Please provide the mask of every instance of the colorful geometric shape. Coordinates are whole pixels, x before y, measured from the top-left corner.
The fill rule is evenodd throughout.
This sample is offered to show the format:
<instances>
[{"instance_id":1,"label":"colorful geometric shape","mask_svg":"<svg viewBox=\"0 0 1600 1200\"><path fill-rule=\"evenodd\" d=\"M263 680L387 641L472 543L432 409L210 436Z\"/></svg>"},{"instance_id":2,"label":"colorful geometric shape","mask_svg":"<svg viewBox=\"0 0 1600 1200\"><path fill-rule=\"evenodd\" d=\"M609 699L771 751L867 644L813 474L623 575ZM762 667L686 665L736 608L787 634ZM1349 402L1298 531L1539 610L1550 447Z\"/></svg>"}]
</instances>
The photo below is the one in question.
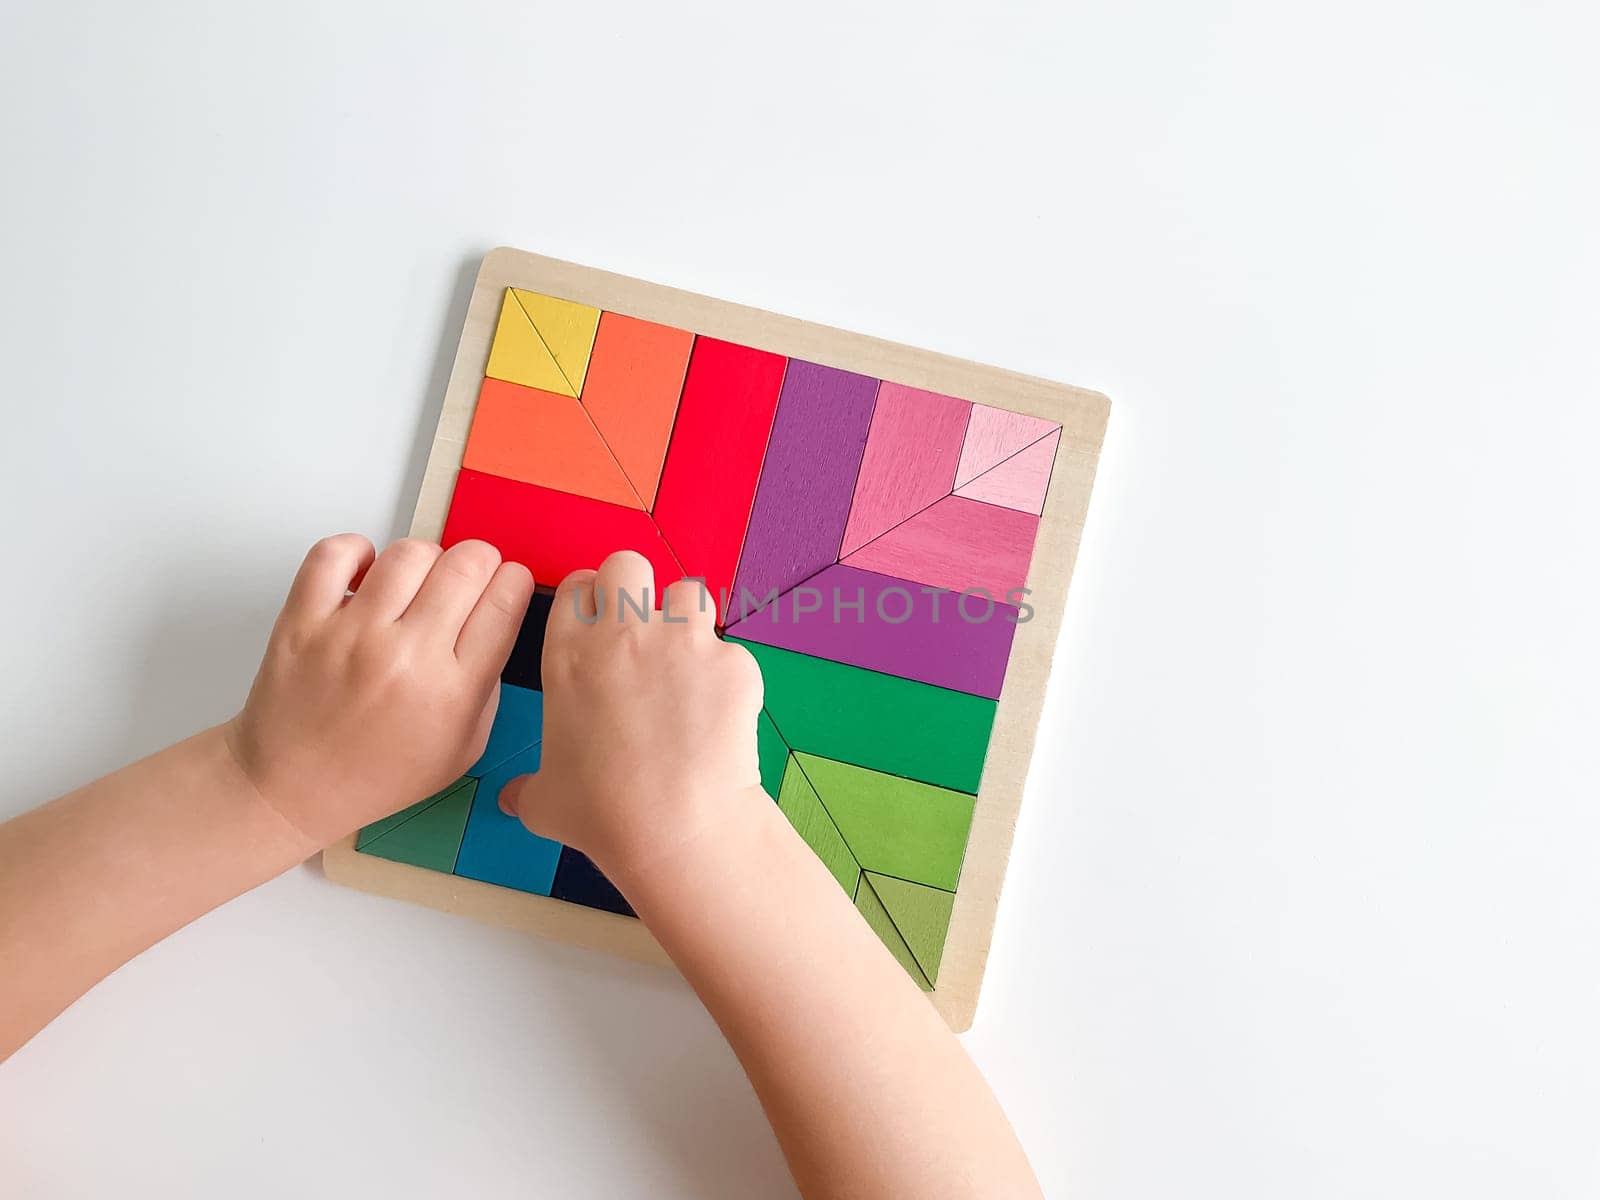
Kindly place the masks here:
<instances>
[{"instance_id":1,"label":"colorful geometric shape","mask_svg":"<svg viewBox=\"0 0 1600 1200\"><path fill-rule=\"evenodd\" d=\"M872 930L877 934L910 977L923 991L931 991L933 985L922 971L915 958L878 894L864 877L855 897L856 907Z\"/></svg>"},{"instance_id":2,"label":"colorful geometric shape","mask_svg":"<svg viewBox=\"0 0 1600 1200\"><path fill-rule=\"evenodd\" d=\"M498 705L485 748L479 758L467 771L467 775L477 778L485 776L511 758L528 750L542 741L543 693L503 682L499 686Z\"/></svg>"},{"instance_id":3,"label":"colorful geometric shape","mask_svg":"<svg viewBox=\"0 0 1600 1200\"><path fill-rule=\"evenodd\" d=\"M461 778L430 797L364 829L358 834L356 848L364 853L445 873L451 872L455 864L478 783L472 778Z\"/></svg>"},{"instance_id":4,"label":"colorful geometric shape","mask_svg":"<svg viewBox=\"0 0 1600 1200\"><path fill-rule=\"evenodd\" d=\"M789 747L947 788L976 793L997 705L993 700L736 638L757 660L765 682L765 707L778 734Z\"/></svg>"},{"instance_id":5,"label":"colorful geometric shape","mask_svg":"<svg viewBox=\"0 0 1600 1200\"><path fill-rule=\"evenodd\" d=\"M872 888L929 982L936 983L954 904L955 893L875 873L864 873L862 886Z\"/></svg>"},{"instance_id":6,"label":"colorful geometric shape","mask_svg":"<svg viewBox=\"0 0 1600 1200\"><path fill-rule=\"evenodd\" d=\"M769 594L786 590L837 560L880 381L876 379L792 358L785 374L738 565L734 591L726 608L725 624L755 612Z\"/></svg>"},{"instance_id":7,"label":"colorful geometric shape","mask_svg":"<svg viewBox=\"0 0 1600 1200\"><path fill-rule=\"evenodd\" d=\"M956 472L954 486L958 490L978 476L1052 432L1059 432L1060 425L1044 419L980 404L973 407Z\"/></svg>"},{"instance_id":8,"label":"colorful geometric shape","mask_svg":"<svg viewBox=\"0 0 1600 1200\"><path fill-rule=\"evenodd\" d=\"M1041 514L1060 436L1059 429L990 468L956 490L956 495L1037 515Z\"/></svg>"},{"instance_id":9,"label":"colorful geometric shape","mask_svg":"<svg viewBox=\"0 0 1600 1200\"><path fill-rule=\"evenodd\" d=\"M661 534L682 566L682 573L704 579L722 614L731 589L787 362L784 357L700 335L694 343L674 426L652 512Z\"/></svg>"},{"instance_id":10,"label":"colorful geometric shape","mask_svg":"<svg viewBox=\"0 0 1600 1200\"><path fill-rule=\"evenodd\" d=\"M974 796L799 751L793 757L862 870L893 876L953 892L958 882L974 808Z\"/></svg>"},{"instance_id":11,"label":"colorful geometric shape","mask_svg":"<svg viewBox=\"0 0 1600 1200\"><path fill-rule=\"evenodd\" d=\"M512 650L501 676L502 682L535 691L542 691L542 652L547 625L554 599L552 592L536 591L531 599L528 611L520 627Z\"/></svg>"},{"instance_id":12,"label":"colorful geometric shape","mask_svg":"<svg viewBox=\"0 0 1600 1200\"><path fill-rule=\"evenodd\" d=\"M596 568L611 551L630 548L644 555L654 568L657 603L662 590L684 574L649 515L642 511L463 468L458 477L441 542L446 547L474 537L496 545L505 560L524 563L540 584L554 585L575 569Z\"/></svg>"},{"instance_id":13,"label":"colorful geometric shape","mask_svg":"<svg viewBox=\"0 0 1600 1200\"><path fill-rule=\"evenodd\" d=\"M999 696L1019 613L1015 606L958 597L922 584L839 564L819 572L766 608L728 627L728 635L992 699Z\"/></svg>"},{"instance_id":14,"label":"colorful geometric shape","mask_svg":"<svg viewBox=\"0 0 1600 1200\"><path fill-rule=\"evenodd\" d=\"M885 381L880 386L840 551L841 557L851 553L951 492L973 404L967 401Z\"/></svg>"},{"instance_id":15,"label":"colorful geometric shape","mask_svg":"<svg viewBox=\"0 0 1600 1200\"><path fill-rule=\"evenodd\" d=\"M520 819L505 814L498 805L499 791L513 778L538 771L541 747L535 746L501 764L481 779L476 790L454 868L455 875L542 895L549 895L561 849L560 844L530 833Z\"/></svg>"},{"instance_id":16,"label":"colorful geometric shape","mask_svg":"<svg viewBox=\"0 0 1600 1200\"><path fill-rule=\"evenodd\" d=\"M554 898L630 917L636 915L622 894L587 856L569 846L562 846L549 894Z\"/></svg>"},{"instance_id":17,"label":"colorful geometric shape","mask_svg":"<svg viewBox=\"0 0 1600 1200\"><path fill-rule=\"evenodd\" d=\"M600 314L597 308L520 289L507 288L485 372L487 376L576 398L581 391Z\"/></svg>"},{"instance_id":18,"label":"colorful geometric shape","mask_svg":"<svg viewBox=\"0 0 1600 1200\"><path fill-rule=\"evenodd\" d=\"M957 496L947 496L843 559L844 564L961 593L1015 603L1025 585L1039 522L1038 516Z\"/></svg>"},{"instance_id":19,"label":"colorful geometric shape","mask_svg":"<svg viewBox=\"0 0 1600 1200\"><path fill-rule=\"evenodd\" d=\"M494 379L484 379L462 460L465 468L633 508L646 508L589 414L577 401L556 393Z\"/></svg>"},{"instance_id":20,"label":"colorful geometric shape","mask_svg":"<svg viewBox=\"0 0 1600 1200\"><path fill-rule=\"evenodd\" d=\"M695 336L685 331L605 311L601 314L580 401L628 480L642 507L653 506Z\"/></svg>"},{"instance_id":21,"label":"colorful geometric shape","mask_svg":"<svg viewBox=\"0 0 1600 1200\"><path fill-rule=\"evenodd\" d=\"M854 896L861 873L861 867L797 760L791 755L784 773L777 806L807 844L849 895Z\"/></svg>"},{"instance_id":22,"label":"colorful geometric shape","mask_svg":"<svg viewBox=\"0 0 1600 1200\"><path fill-rule=\"evenodd\" d=\"M788 764L790 749L783 741L767 712L763 709L758 715L757 726L757 747L759 771L763 790L775 801L779 798L783 778Z\"/></svg>"}]
</instances>

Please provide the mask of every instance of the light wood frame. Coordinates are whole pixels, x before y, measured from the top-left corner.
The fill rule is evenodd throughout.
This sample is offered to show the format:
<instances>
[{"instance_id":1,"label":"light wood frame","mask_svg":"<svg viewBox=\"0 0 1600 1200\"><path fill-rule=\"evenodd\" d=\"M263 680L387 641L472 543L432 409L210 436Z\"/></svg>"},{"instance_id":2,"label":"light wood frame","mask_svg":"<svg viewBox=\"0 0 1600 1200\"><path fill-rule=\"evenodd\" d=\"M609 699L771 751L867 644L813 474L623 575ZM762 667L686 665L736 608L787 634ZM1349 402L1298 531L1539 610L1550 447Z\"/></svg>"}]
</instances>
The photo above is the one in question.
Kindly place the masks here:
<instances>
[{"instance_id":1,"label":"light wood frame","mask_svg":"<svg viewBox=\"0 0 1600 1200\"><path fill-rule=\"evenodd\" d=\"M969 1029L974 1016L1048 675L1111 404L1100 394L508 248L486 255L476 280L411 526L412 535L437 540L442 533L505 288L513 286L765 350L1059 422L1062 432L1028 577L1033 618L1017 626L998 706L933 1002L954 1030ZM665 954L641 921L359 853L352 834L323 853L326 877L353 887L640 960L669 964Z\"/></svg>"}]
</instances>

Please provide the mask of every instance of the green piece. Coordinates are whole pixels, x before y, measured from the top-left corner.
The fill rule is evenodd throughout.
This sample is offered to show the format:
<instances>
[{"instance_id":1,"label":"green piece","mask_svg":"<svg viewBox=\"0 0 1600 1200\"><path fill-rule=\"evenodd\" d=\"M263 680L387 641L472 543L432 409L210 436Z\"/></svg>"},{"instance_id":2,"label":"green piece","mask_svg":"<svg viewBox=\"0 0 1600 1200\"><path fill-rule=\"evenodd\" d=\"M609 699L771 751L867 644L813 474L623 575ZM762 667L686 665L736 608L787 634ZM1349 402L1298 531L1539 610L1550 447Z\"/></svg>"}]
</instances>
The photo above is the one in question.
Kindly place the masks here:
<instances>
[{"instance_id":1,"label":"green piece","mask_svg":"<svg viewBox=\"0 0 1600 1200\"><path fill-rule=\"evenodd\" d=\"M794 757L863 870L884 874L950 891L957 886L973 814L974 799L971 795L796 751Z\"/></svg>"},{"instance_id":2,"label":"green piece","mask_svg":"<svg viewBox=\"0 0 1600 1200\"><path fill-rule=\"evenodd\" d=\"M791 756L783 777L778 802L779 808L848 894L854 896L861 873L861 868L804 773Z\"/></svg>"},{"instance_id":3,"label":"green piece","mask_svg":"<svg viewBox=\"0 0 1600 1200\"><path fill-rule=\"evenodd\" d=\"M757 728L758 757L762 789L775 800L778 800L789 759L789 748L783 741L771 719L763 708L758 717Z\"/></svg>"},{"instance_id":4,"label":"green piece","mask_svg":"<svg viewBox=\"0 0 1600 1200\"><path fill-rule=\"evenodd\" d=\"M873 930L920 988L931 992L932 986L918 965L915 958L873 886L870 878L864 875L856 899L856 906Z\"/></svg>"},{"instance_id":5,"label":"green piece","mask_svg":"<svg viewBox=\"0 0 1600 1200\"><path fill-rule=\"evenodd\" d=\"M875 892L928 980L936 983L955 898L953 893L900 879L866 872L863 877L863 888L869 888Z\"/></svg>"},{"instance_id":6,"label":"green piece","mask_svg":"<svg viewBox=\"0 0 1600 1200\"><path fill-rule=\"evenodd\" d=\"M997 705L993 700L732 637L754 655L763 673L768 714L789 747L976 794Z\"/></svg>"},{"instance_id":7,"label":"green piece","mask_svg":"<svg viewBox=\"0 0 1600 1200\"><path fill-rule=\"evenodd\" d=\"M453 872L479 781L471 778L463 778L441 792L395 815L362 830L356 848L364 853L445 873Z\"/></svg>"}]
</instances>

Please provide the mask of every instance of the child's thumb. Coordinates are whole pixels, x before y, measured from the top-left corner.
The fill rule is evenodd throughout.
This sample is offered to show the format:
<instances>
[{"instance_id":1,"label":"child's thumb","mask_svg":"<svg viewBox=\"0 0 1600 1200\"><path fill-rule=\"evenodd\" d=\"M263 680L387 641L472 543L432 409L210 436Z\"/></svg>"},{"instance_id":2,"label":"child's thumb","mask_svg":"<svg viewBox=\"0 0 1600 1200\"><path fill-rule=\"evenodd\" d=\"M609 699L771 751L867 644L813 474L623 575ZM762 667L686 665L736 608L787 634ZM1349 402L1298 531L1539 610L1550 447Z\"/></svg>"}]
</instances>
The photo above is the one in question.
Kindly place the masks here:
<instances>
[{"instance_id":1,"label":"child's thumb","mask_svg":"<svg viewBox=\"0 0 1600 1200\"><path fill-rule=\"evenodd\" d=\"M525 820L524 814L531 811L533 807L532 803L538 780L537 775L524 775L513 778L502 788L497 799L500 809L508 815Z\"/></svg>"}]
</instances>

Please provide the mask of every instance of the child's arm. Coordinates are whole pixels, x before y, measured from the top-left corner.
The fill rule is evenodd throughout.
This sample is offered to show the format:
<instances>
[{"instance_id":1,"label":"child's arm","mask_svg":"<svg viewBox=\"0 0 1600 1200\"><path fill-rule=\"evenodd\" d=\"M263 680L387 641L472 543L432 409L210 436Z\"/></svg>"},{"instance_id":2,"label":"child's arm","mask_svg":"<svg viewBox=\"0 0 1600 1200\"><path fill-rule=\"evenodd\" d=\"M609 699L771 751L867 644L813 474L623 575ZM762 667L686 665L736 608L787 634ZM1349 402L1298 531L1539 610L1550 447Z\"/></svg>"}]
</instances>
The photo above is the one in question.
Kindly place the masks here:
<instances>
[{"instance_id":1,"label":"child's arm","mask_svg":"<svg viewBox=\"0 0 1600 1200\"><path fill-rule=\"evenodd\" d=\"M464 543L446 552L424 542L397 542L376 559L367 539L348 534L320 542L308 555L291 590L241 715L0 826L0 1061L98 981L139 952L212 908L285 870L348 832L417 800L459 775L482 749L495 706L496 682L532 593L531 578L483 543Z\"/></svg>"},{"instance_id":2,"label":"child's arm","mask_svg":"<svg viewBox=\"0 0 1600 1200\"><path fill-rule=\"evenodd\" d=\"M650 567L636 554L620 554L562 584L553 606L544 651L545 729L542 771L508 784L501 802L538 832L584 849L610 875L701 996L749 1073L801 1189L809 1197L1026 1197L1040 1194L1031 1169L1001 1109L959 1043L760 787L754 728L762 697L759 671L745 650L716 640L699 584L678 583L667 591L667 617L643 621L616 600L619 587L636 598L651 585Z\"/></svg>"}]
</instances>

